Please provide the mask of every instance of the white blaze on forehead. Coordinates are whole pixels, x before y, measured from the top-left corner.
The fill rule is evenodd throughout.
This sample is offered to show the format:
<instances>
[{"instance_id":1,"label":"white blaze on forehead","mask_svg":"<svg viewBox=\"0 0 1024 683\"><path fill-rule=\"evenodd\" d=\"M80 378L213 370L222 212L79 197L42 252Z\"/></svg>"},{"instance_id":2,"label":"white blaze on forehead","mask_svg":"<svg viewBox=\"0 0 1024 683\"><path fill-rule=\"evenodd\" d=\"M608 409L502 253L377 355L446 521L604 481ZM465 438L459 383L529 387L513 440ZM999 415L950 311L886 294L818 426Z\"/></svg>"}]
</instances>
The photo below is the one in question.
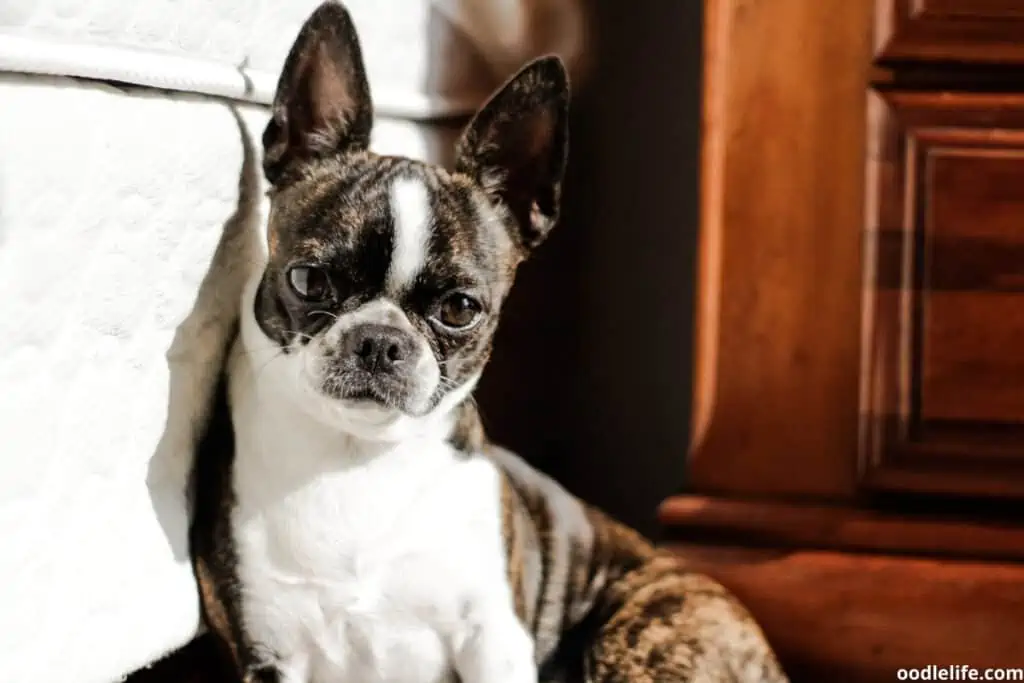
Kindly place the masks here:
<instances>
[{"instance_id":1,"label":"white blaze on forehead","mask_svg":"<svg viewBox=\"0 0 1024 683\"><path fill-rule=\"evenodd\" d=\"M394 225L393 248L387 278L388 290L400 290L410 285L422 269L427 255L432 222L429 190L420 178L398 178L390 189L390 202Z\"/></svg>"}]
</instances>

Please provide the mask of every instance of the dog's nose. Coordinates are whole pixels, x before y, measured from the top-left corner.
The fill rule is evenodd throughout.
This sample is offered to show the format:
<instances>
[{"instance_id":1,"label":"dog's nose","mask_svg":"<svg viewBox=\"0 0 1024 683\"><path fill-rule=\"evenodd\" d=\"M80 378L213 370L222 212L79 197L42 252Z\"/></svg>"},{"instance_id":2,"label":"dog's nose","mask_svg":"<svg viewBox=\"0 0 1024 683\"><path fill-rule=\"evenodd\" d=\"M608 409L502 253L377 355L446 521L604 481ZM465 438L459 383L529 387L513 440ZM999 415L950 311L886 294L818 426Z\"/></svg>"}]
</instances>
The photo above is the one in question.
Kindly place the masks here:
<instances>
[{"instance_id":1,"label":"dog's nose","mask_svg":"<svg viewBox=\"0 0 1024 683\"><path fill-rule=\"evenodd\" d=\"M345 350L346 355L353 359L358 367L373 373L390 373L413 356L414 342L410 335L394 327L378 324L364 324L352 330L346 335Z\"/></svg>"}]
</instances>

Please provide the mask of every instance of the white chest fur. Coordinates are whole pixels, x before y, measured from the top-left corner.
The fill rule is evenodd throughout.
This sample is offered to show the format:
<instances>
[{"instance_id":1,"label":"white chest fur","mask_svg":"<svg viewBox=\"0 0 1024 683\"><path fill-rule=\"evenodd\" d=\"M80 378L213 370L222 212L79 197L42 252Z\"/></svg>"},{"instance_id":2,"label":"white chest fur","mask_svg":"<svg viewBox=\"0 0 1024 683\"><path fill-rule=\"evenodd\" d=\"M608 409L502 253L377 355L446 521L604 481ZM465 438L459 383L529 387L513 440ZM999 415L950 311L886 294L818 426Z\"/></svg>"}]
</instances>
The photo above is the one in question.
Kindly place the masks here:
<instances>
[{"instance_id":1,"label":"white chest fur","mask_svg":"<svg viewBox=\"0 0 1024 683\"><path fill-rule=\"evenodd\" d=\"M255 372L245 353L234 353L232 365L232 410L236 433L234 483L237 502L232 521L238 555L245 631L278 663L287 683L375 682L424 683L447 681L462 651L486 629L521 659L533 657L512 612L501 536L500 479L495 465L484 458L459 455L441 439L425 436L386 446L359 441L318 423L254 383ZM529 681L529 674L514 674L510 658L493 680ZM490 664L476 666L484 676Z\"/></svg>"}]
</instances>

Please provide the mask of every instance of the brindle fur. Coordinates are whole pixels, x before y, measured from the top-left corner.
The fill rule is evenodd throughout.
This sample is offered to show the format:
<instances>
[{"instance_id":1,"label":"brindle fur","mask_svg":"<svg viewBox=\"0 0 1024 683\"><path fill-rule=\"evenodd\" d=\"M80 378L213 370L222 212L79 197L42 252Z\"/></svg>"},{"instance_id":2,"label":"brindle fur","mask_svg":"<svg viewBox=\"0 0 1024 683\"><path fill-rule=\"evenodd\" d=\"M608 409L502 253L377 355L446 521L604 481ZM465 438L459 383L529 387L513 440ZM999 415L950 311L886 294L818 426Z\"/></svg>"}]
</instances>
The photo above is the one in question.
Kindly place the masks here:
<instances>
[{"instance_id":1,"label":"brindle fur","mask_svg":"<svg viewBox=\"0 0 1024 683\"><path fill-rule=\"evenodd\" d=\"M227 397L227 376L222 374L215 394L209 420L195 456L191 487L193 499L189 536L192 564L199 588L201 609L204 620L236 672L244 672L244 683L260 680L250 676L259 669L260 657L255 647L247 638L241 621L240 586L237 577L237 558L229 525L230 513L235 501L231 485L231 474L234 457L234 438Z\"/></svg>"},{"instance_id":2,"label":"brindle fur","mask_svg":"<svg viewBox=\"0 0 1024 683\"><path fill-rule=\"evenodd\" d=\"M448 278L486 278L494 310L472 335L456 341L429 336L436 356L444 359L444 380L453 387L480 370L488 359L500 305L511 286L516 267L544 239L556 220L567 145L568 83L559 60L547 58L527 67L479 112L459 142L453 171L406 159L373 155L366 149L372 124L369 90L352 22L342 6L329 2L319 8L303 28L286 61L271 119L264 136L264 171L272 186L267 265L252 312L265 333L286 351L329 325L328 316L314 316L283 294L286 265L300 258L329 263L346 272L350 309L379 295L393 244L385 193L393 177L415 175L429 188L436 225L422 274L401 305L417 325L422 293L443 289ZM508 579L517 615L533 636L541 681L552 683L785 683L785 676L757 624L733 596L710 578L689 570L681 559L656 548L640 535L580 501L514 455L488 442L471 398L458 407L449 443L468 457L490 457L504 472L501 496ZM244 683L277 683L273 654L248 639L242 617L236 555L229 520L235 500L231 482L235 447L225 386L221 385L209 427L196 455L191 550L206 622ZM495 217L507 227L506 243L476 226L482 197L494 200Z\"/></svg>"},{"instance_id":3,"label":"brindle fur","mask_svg":"<svg viewBox=\"0 0 1024 683\"><path fill-rule=\"evenodd\" d=\"M724 683L784 683L787 679L757 623L736 598L709 577L688 569L681 557L654 547L647 539L598 510L583 503L510 452L490 444L485 451L503 468L506 480L505 543L516 606L536 641L542 682L551 683Z\"/></svg>"}]
</instances>

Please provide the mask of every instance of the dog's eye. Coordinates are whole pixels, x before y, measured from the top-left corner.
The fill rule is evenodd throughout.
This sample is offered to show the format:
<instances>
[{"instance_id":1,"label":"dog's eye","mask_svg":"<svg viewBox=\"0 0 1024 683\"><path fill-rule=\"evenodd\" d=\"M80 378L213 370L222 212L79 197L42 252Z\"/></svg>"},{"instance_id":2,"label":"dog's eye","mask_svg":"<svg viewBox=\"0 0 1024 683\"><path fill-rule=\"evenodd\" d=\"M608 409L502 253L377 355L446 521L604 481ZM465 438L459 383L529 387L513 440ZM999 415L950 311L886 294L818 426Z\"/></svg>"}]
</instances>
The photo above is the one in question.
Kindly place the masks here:
<instances>
[{"instance_id":1,"label":"dog's eye","mask_svg":"<svg viewBox=\"0 0 1024 683\"><path fill-rule=\"evenodd\" d=\"M288 282L297 295L305 301L318 302L327 299L331 293L331 285L326 272L318 268L307 266L297 266L290 269L288 273Z\"/></svg>"},{"instance_id":2,"label":"dog's eye","mask_svg":"<svg viewBox=\"0 0 1024 683\"><path fill-rule=\"evenodd\" d=\"M437 316L438 321L446 327L453 329L460 329L468 327L477 320L482 310L480 303L467 295L460 293L453 293L444 298L441 302Z\"/></svg>"}]
</instances>

